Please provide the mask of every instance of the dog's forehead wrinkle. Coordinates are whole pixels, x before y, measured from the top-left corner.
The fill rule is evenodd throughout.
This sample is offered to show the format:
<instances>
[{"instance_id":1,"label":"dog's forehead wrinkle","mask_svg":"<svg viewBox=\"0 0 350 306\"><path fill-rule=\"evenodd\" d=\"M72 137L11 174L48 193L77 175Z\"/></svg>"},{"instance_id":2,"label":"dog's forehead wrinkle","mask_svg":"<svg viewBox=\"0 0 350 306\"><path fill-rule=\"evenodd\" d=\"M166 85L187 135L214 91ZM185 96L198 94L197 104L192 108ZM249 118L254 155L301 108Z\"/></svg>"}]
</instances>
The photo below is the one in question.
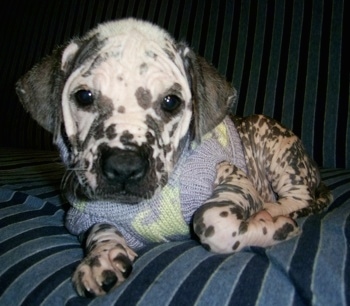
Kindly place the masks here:
<instances>
[{"instance_id":1,"label":"dog's forehead wrinkle","mask_svg":"<svg viewBox=\"0 0 350 306\"><path fill-rule=\"evenodd\" d=\"M100 64L91 68L86 68L83 74L85 78L81 83L85 82L95 89L101 91L112 99L116 108L127 100L130 104L130 96L132 88L138 85L136 94L134 89L133 95L136 96L136 101L141 108L145 109L149 108L153 96L157 96L173 85L171 89L174 91L174 94L179 94L183 90L187 98L190 94L189 88L184 88L187 82L173 61L170 60L165 53L159 63L153 63L144 58L140 57L136 52L141 52L134 50L135 55L134 58L129 57L131 52L126 52L125 59L117 60L112 57L105 57L101 56L99 61L95 61ZM138 77L134 72L135 70L141 71ZM127 89L127 84L135 84ZM178 84L174 87L174 81ZM145 90L140 90L141 86Z\"/></svg>"},{"instance_id":2,"label":"dog's forehead wrinkle","mask_svg":"<svg viewBox=\"0 0 350 306\"><path fill-rule=\"evenodd\" d=\"M107 42L101 52L95 54L95 57L91 59L91 64L90 62L88 70L86 73L87 75L91 74L94 69L99 67L102 64L106 62L116 61L116 62L120 61L123 57L124 56L124 52L122 43L109 42L110 40L111 39L106 39Z\"/></svg>"},{"instance_id":3,"label":"dog's forehead wrinkle","mask_svg":"<svg viewBox=\"0 0 350 306\"><path fill-rule=\"evenodd\" d=\"M83 63L87 61L97 54L99 50L100 50L104 47L108 40L109 39L103 38L102 38L100 34L96 32L96 34L86 39L81 40L79 41L78 39L77 43L79 47L76 53L75 52L74 64L72 68L73 71L82 65L83 65Z\"/></svg>"},{"instance_id":4,"label":"dog's forehead wrinkle","mask_svg":"<svg viewBox=\"0 0 350 306\"><path fill-rule=\"evenodd\" d=\"M175 57L176 57L175 53L171 50L167 48L164 48L163 50L166 55L168 56L171 61L175 62Z\"/></svg>"},{"instance_id":5,"label":"dog's forehead wrinkle","mask_svg":"<svg viewBox=\"0 0 350 306\"><path fill-rule=\"evenodd\" d=\"M145 53L146 56L151 58L152 59L156 61L158 57L158 54L155 52L151 50L146 50Z\"/></svg>"}]
</instances>

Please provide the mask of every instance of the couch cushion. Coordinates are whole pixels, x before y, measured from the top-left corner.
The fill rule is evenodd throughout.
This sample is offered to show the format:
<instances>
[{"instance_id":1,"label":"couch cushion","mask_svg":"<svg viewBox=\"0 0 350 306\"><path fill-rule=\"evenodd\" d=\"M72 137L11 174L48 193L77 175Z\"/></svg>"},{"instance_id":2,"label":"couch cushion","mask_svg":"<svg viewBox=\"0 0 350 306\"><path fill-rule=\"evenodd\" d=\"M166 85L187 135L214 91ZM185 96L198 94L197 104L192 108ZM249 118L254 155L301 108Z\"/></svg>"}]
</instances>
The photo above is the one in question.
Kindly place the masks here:
<instances>
[{"instance_id":1,"label":"couch cushion","mask_svg":"<svg viewBox=\"0 0 350 306\"><path fill-rule=\"evenodd\" d=\"M350 170L322 169L322 176L334 194L335 200L326 212L298 220L303 232L301 236L267 249L253 247L232 255L219 255L208 252L195 241L184 241L151 246L142 251L134 266L133 273L125 283L107 296L93 300L77 297L69 278L82 257L83 253L77 238L69 234L63 226L63 220L67 204L61 197L59 191L59 183L62 173L62 166L57 162L56 153L34 152L22 152L0 149L0 305L79 305L96 304L141 305L191 305L195 303L199 305L222 305L229 303L236 305L248 305L256 303L264 305L293 305L312 304L323 305L345 305L350 303Z\"/></svg>"}]
</instances>

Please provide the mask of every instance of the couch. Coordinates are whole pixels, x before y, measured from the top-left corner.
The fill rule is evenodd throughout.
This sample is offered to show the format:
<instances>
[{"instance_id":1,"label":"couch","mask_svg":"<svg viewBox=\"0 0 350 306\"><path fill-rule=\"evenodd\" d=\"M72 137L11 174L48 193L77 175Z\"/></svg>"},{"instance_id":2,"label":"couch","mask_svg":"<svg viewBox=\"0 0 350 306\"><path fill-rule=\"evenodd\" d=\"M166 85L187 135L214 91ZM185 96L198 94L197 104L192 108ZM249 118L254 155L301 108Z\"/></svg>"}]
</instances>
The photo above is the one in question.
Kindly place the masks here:
<instances>
[{"instance_id":1,"label":"couch","mask_svg":"<svg viewBox=\"0 0 350 306\"><path fill-rule=\"evenodd\" d=\"M124 0L33 0L27 1L11 0L0 3L1 26L0 71L2 100L0 109L0 305L343 305L350 305L350 118L348 45L346 40L350 35L346 20L350 4L343 0L292 1L198 0ZM23 110L15 94L14 87L16 80L56 46L76 35L80 35L100 22L129 16L150 20L165 28L178 39L186 41L211 63L238 89L239 99L232 111L239 115L263 113L280 121L295 132L302 140L307 151L320 166L322 177L334 194L334 202L324 212L297 220L303 233L296 238L269 248L252 247L231 255L219 255L208 252L194 240L151 245L141 251L129 279L114 291L103 297L90 299L77 296L70 280L71 274L83 256L83 251L77 237L68 233L64 226L64 216L69 204L60 194L60 182L64 169L52 144L52 136L37 125Z\"/></svg>"}]
</instances>

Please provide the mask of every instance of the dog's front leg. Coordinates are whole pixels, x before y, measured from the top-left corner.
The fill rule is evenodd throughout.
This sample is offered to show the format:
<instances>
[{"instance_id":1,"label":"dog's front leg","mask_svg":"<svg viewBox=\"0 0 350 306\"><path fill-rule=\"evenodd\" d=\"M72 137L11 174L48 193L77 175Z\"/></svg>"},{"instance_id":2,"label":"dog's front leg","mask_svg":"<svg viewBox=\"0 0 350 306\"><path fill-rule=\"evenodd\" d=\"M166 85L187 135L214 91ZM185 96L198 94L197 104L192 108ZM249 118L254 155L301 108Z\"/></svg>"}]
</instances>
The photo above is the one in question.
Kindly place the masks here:
<instances>
[{"instance_id":1,"label":"dog's front leg","mask_svg":"<svg viewBox=\"0 0 350 306\"><path fill-rule=\"evenodd\" d=\"M113 226L109 224L96 224L91 228L87 237L85 246L86 256L79 265L75 271L72 278L75 287L79 295L88 297L104 295L112 289L116 287L124 281L130 274L132 270L132 264L137 254L127 246L126 242L121 233Z\"/></svg>"},{"instance_id":2,"label":"dog's front leg","mask_svg":"<svg viewBox=\"0 0 350 306\"><path fill-rule=\"evenodd\" d=\"M217 178L214 185L213 195L195 212L193 220L194 231L199 238L203 246L212 251L218 253L231 253L236 252L247 246L254 246L267 247L291 238L299 234L300 231L295 221L290 218L283 216L272 217L267 211L263 210L263 201L254 187L251 182L241 170L228 162L222 162L217 167Z\"/></svg>"}]
</instances>

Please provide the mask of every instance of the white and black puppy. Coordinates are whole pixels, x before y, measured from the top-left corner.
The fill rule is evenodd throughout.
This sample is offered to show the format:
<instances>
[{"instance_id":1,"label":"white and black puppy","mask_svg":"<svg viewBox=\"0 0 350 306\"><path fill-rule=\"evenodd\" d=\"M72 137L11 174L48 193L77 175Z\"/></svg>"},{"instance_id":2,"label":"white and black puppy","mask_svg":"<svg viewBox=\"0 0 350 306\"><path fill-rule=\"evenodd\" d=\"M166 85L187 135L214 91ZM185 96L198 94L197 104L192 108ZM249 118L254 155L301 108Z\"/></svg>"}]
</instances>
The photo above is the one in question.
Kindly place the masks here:
<instances>
[{"instance_id":1,"label":"white and black puppy","mask_svg":"<svg viewBox=\"0 0 350 306\"><path fill-rule=\"evenodd\" d=\"M77 236L88 232L86 243L86 256L72 278L80 295L102 295L121 283L130 274L137 250L149 243L190 238L190 226L192 219L195 232L207 248L220 253L230 253L249 245L268 246L296 235L299 231L295 222L284 215L302 211L308 213L323 209L331 200L331 196L321 182L317 168L304 152L298 138L277 123L265 117L232 120L228 115L236 97L236 91L205 60L198 56L185 44L176 42L167 32L147 22L128 19L101 24L83 37L74 39L55 51L19 80L16 89L22 103L38 123L54 135L54 139L67 170L62 186L71 206L66 219L66 227Z\"/></svg>"}]
</instances>

